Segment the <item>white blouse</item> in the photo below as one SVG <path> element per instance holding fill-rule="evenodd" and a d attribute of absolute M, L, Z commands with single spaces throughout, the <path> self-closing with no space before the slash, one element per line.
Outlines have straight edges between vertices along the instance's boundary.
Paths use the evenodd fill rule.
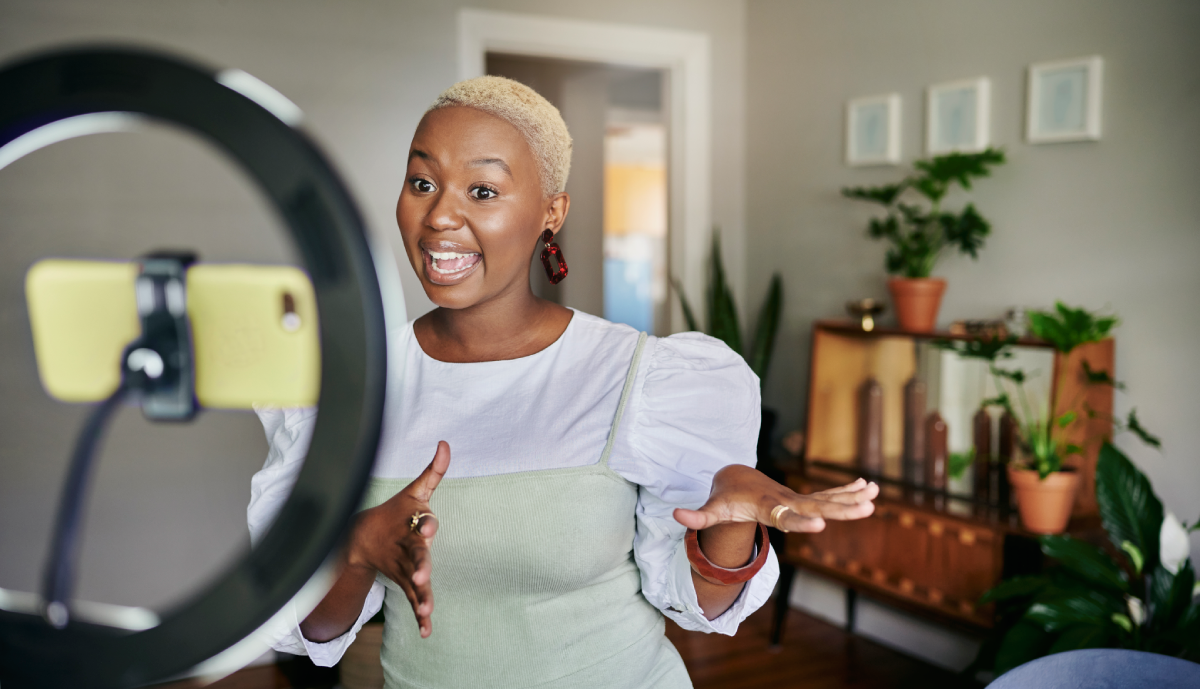
<path fill-rule="evenodd" d="M 441 439 L 452 448 L 448 478 L 472 477 L 596 464 L 605 445 L 638 338 L 636 330 L 576 311 L 563 335 L 545 350 L 516 360 L 448 364 L 428 357 L 416 342 L 411 322 L 390 338 L 392 368 L 384 426 L 373 475 L 382 478 L 414 478 L 429 464 Z M 648 338 L 608 467 L 638 486 L 634 553 L 646 599 L 685 629 L 733 635 L 741 621 L 767 601 L 779 575 L 774 552 L 727 612 L 710 622 L 699 607 L 683 540 L 686 529 L 672 517 L 675 507 L 697 508 L 707 500 L 714 472 L 732 463 L 754 466 L 760 419 L 759 382 L 742 358 L 720 341 L 698 333 Z M 257 541 L 278 512 L 298 474 L 310 440 L 315 413 L 313 409 L 259 410 L 270 448 L 264 468 L 253 477 L 248 517 L 252 540 Z M 309 655 L 318 666 L 336 664 L 363 624 L 381 609 L 384 587 L 376 581 L 354 626 L 345 635 L 325 643 L 310 642 L 299 632 L 297 612 L 285 610 L 290 630 L 274 641 L 276 650 Z"/>

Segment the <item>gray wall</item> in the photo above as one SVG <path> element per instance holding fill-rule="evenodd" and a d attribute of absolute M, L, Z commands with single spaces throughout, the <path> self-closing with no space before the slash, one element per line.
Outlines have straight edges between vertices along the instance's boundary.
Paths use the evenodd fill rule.
<path fill-rule="evenodd" d="M 947 254 L 934 272 L 950 281 L 940 321 L 1000 316 L 1008 306 L 1049 307 L 1055 299 L 1119 313 L 1124 322 L 1117 331 L 1117 376 L 1129 385 L 1116 401 L 1120 414 L 1135 405 L 1144 424 L 1163 435 L 1164 452 L 1155 452 L 1125 438 L 1120 442 L 1149 476 L 1169 509 L 1188 522 L 1200 516 L 1200 424 L 1200 368 L 1196 362 L 1200 328 L 1200 273 L 1194 266 L 1200 255 L 1200 140 L 1196 127 L 1200 93 L 1200 4 L 1193 2 L 919 0 L 897 3 L 880 0 L 753 0 L 748 4 L 747 111 L 747 281 L 750 300 L 760 300 L 771 272 L 782 271 L 786 292 L 784 322 L 766 389 L 766 403 L 781 409 L 783 430 L 803 426 L 811 320 L 844 316 L 843 303 L 851 298 L 884 297 L 883 245 L 864 236 L 872 208 L 839 197 L 839 187 L 896 181 L 923 149 L 924 88 L 939 81 L 984 76 L 992 78 L 992 141 L 1006 149 L 1010 160 L 969 197 L 995 229 L 978 261 Z M 1105 59 L 1102 141 L 1035 146 L 1024 143 L 1025 73 L 1029 63 L 1096 54 Z M 844 107 L 848 98 L 897 91 L 903 96 L 903 168 L 849 168 L 843 163 Z M 968 197 L 956 193 L 948 202 L 957 207 Z M 1200 538 L 1193 538 L 1193 557 L 1200 555 Z"/>
<path fill-rule="evenodd" d="M 457 78 L 457 9 L 471 7 L 701 31 L 711 35 L 713 50 L 713 216 L 728 235 L 732 268 L 742 265 L 745 3 L 716 0 L 644 3 L 637 0 L 507 0 L 464 2 L 269 0 L 252 3 L 181 0 L 7 0 L 0 5 L 0 60 L 70 42 L 121 41 L 163 47 L 217 66 L 238 66 L 272 85 L 304 109 L 307 125 L 347 179 L 373 231 L 389 239 L 401 266 L 409 314 L 414 317 L 430 308 L 406 262 L 395 227 L 394 210 L 411 133 L 428 103 Z M 0 587 L 33 590 L 41 565 L 51 509 L 81 410 L 49 401 L 36 383 L 20 284 L 29 262 L 44 254 L 126 257 L 165 243 L 198 246 L 208 258 L 284 261 L 287 257 L 269 213 L 217 157 L 181 142 L 110 146 L 97 137 L 43 151 L 0 174 L 0 393 L 0 460 Z M 88 533 L 81 593 L 95 600 L 162 606 L 212 574 L 245 545 L 244 516 L 250 474 L 261 465 L 266 445 L 252 415 L 208 414 L 193 428 L 146 428 L 132 410 L 123 416 L 102 462 Z"/>

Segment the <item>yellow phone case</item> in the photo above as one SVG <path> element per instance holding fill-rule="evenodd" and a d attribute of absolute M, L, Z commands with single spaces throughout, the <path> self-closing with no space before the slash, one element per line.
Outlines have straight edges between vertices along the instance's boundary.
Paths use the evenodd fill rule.
<path fill-rule="evenodd" d="M 256 404 L 279 406 L 310 406 L 317 402 L 320 380 L 320 354 L 315 296 L 309 278 L 294 267 L 227 264 L 198 264 L 188 268 L 186 292 L 192 336 L 197 400 L 202 407 L 246 409 Z M 67 402 L 93 402 L 107 398 L 120 383 L 120 358 L 124 348 L 142 332 L 133 289 L 138 270 L 136 263 L 47 259 L 34 264 L 26 275 L 26 293 L 38 369 L 43 386 L 52 397 Z"/>

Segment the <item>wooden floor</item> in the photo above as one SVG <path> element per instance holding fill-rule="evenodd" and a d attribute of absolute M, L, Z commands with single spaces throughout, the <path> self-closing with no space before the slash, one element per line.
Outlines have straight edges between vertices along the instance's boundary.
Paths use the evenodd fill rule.
<path fill-rule="evenodd" d="M 735 638 L 688 632 L 669 622 L 667 635 L 679 650 L 697 689 L 867 689 L 960 687 L 973 689 L 979 685 L 862 638 L 846 634 L 842 629 L 795 610 L 790 611 L 781 648 L 773 650 L 768 647 L 768 634 L 772 604 L 768 603 L 744 622 Z M 268 666 L 243 670 L 225 679 L 209 685 L 209 689 L 288 689 L 291 685 L 276 667 Z M 161 686 L 157 689 L 192 689 L 202 686 L 194 681 Z"/>
<path fill-rule="evenodd" d="M 929 687 L 974 688 L 980 685 L 865 639 L 848 634 L 840 628 L 795 610 L 790 610 L 780 649 L 770 649 L 768 642 L 772 601 L 747 619 L 734 637 L 687 632 L 669 622 L 667 635 L 681 653 L 696 689 L 848 689 Z"/>

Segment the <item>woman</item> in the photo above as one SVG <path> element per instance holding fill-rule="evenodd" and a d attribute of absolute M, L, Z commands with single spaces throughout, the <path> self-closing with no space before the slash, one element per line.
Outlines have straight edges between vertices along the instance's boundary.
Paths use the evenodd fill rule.
<path fill-rule="evenodd" d="M 772 593 L 778 570 L 760 523 L 795 531 L 819 531 L 827 519 L 857 519 L 871 514 L 878 487 L 861 481 L 824 493 L 801 497 L 753 469 L 760 408 L 757 380 L 741 358 L 717 340 L 693 332 L 657 339 L 535 297 L 530 288 L 530 251 L 544 246 L 543 261 L 552 282 L 565 276 L 553 241 L 569 211 L 570 137 L 557 110 L 529 88 L 496 76 L 459 83 L 440 96 L 418 125 L 409 153 L 407 182 L 398 199 L 397 220 L 410 261 L 436 309 L 406 327 L 403 377 L 365 503 L 342 559 L 339 579 L 323 600 L 277 647 L 333 665 L 361 626 L 383 606 L 387 622 L 382 657 L 388 687 L 690 687 L 681 659 L 664 635 L 664 614 L 688 629 L 729 634 Z M 253 531 L 264 527 L 306 448 L 310 411 L 263 414 L 273 452 L 256 480 L 250 514 Z"/>

